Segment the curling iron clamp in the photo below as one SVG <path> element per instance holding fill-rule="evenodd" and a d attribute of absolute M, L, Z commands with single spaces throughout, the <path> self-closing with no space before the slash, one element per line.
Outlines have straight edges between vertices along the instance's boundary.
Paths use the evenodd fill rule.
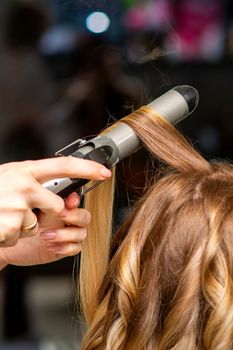
<path fill-rule="evenodd" d="M 142 146 L 138 137 L 132 128 L 122 121 L 116 127 L 108 129 L 102 134 L 89 140 L 79 139 L 61 149 L 54 154 L 57 156 L 69 156 L 92 160 L 104 165 L 110 169 L 119 162 L 137 151 Z M 163 117 L 168 121 L 173 124 L 177 123 L 188 116 L 197 107 L 199 100 L 199 95 L 196 89 L 187 85 L 183 85 L 175 87 L 151 102 L 147 105 L 159 115 Z M 89 181 L 84 179 L 62 178 L 54 179 L 43 184 L 44 187 L 61 196 L 61 197 L 65 197 L 72 192 L 75 191 L 82 197 L 89 191 L 98 185 L 101 181 L 96 182 L 95 184 L 89 187 L 85 186 Z"/>

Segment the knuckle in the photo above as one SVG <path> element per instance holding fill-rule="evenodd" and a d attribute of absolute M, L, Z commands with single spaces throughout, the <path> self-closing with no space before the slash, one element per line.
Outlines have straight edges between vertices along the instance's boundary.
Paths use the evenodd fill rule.
<path fill-rule="evenodd" d="M 57 159 L 57 167 L 58 171 L 70 170 L 71 164 L 71 157 L 60 157 L 58 158 Z"/>
<path fill-rule="evenodd" d="M 7 236 L 10 238 L 18 237 L 20 229 L 19 228 L 16 224 L 12 224 L 14 225 L 9 226 L 7 230 L 8 232 L 7 231 Z"/>
<path fill-rule="evenodd" d="M 53 204 L 53 208 L 52 208 L 55 213 L 58 214 L 59 214 L 64 210 L 65 206 L 64 200 L 59 196 L 58 195 L 54 195 L 52 194 L 54 197 Z M 51 202 L 52 204 L 52 201 Z"/>
<path fill-rule="evenodd" d="M 89 211 L 85 209 L 79 209 L 77 213 L 77 221 L 80 225 L 85 226 L 89 225 L 91 220 L 91 215 Z"/>
<path fill-rule="evenodd" d="M 13 204 L 15 209 L 22 211 L 26 211 L 28 207 L 25 196 L 24 196 L 21 194 L 15 194 L 13 201 L 12 199 L 12 204 Z"/>
<path fill-rule="evenodd" d="M 12 221 L 12 217 L 9 217 L 7 221 L 5 221 L 3 225 L 4 225 L 3 228 L 4 226 L 3 232 L 5 236 L 8 235 L 9 235 L 9 236 L 14 234 L 19 230 L 20 226 L 19 222 L 17 221 L 19 220 L 14 221 L 13 219 Z"/>
<path fill-rule="evenodd" d="M 30 160 L 26 160 L 22 162 L 22 163 L 26 169 L 27 167 L 28 169 L 32 167 L 34 163 L 34 161 Z"/>
<path fill-rule="evenodd" d="M 5 228 L 5 232 L 1 232 L 0 235 L 0 243 L 5 245 L 6 246 L 11 246 L 15 245 L 18 239 L 19 235 L 19 231 L 18 227 L 14 226 L 10 226 L 12 227 L 7 227 Z"/>
<path fill-rule="evenodd" d="M 25 178 L 22 178 L 21 191 L 24 195 L 27 194 L 29 194 L 35 191 L 35 184 L 33 180 L 28 177 L 23 177 Z"/>
<path fill-rule="evenodd" d="M 8 230 L 10 235 L 13 235 L 19 231 L 19 228 L 17 224 L 12 224 L 9 228 Z"/>
<path fill-rule="evenodd" d="M 33 177 L 32 179 L 23 169 L 10 169 L 9 172 L 8 176 L 14 180 L 15 187 L 19 192 L 26 193 L 30 192 L 34 190 L 35 181 L 32 181 Z"/>
<path fill-rule="evenodd" d="M 61 219 L 63 219 L 64 218 L 63 211 L 65 207 L 64 201 L 58 196 L 52 194 L 52 197 L 47 197 L 47 206 L 43 208 L 46 213 L 54 217 L 55 216 Z"/>

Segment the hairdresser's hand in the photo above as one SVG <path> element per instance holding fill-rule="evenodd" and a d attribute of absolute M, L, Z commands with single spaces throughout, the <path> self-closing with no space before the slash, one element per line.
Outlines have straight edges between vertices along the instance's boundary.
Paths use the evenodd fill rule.
<path fill-rule="evenodd" d="M 41 213 L 38 218 L 39 222 L 39 232 L 34 236 L 29 237 L 26 239 L 20 239 L 15 246 L 2 249 L 0 253 L 0 256 L 5 265 L 10 264 L 23 266 L 43 264 L 52 262 L 68 256 L 72 256 L 78 254 L 81 250 L 82 246 L 82 242 L 86 237 L 87 232 L 86 227 L 90 222 L 91 215 L 87 210 L 76 208 L 79 203 L 79 198 L 76 193 L 72 193 L 65 201 L 66 205 L 66 214 L 62 219 L 57 217 L 52 216 Z"/>
<path fill-rule="evenodd" d="M 62 218 L 66 216 L 65 202 L 62 198 L 48 190 L 43 188 L 41 184 L 53 178 L 64 177 L 72 177 L 92 179 L 105 179 L 110 176 L 101 172 L 108 169 L 97 163 L 81 159 L 77 159 L 72 157 L 63 157 L 59 158 L 54 158 L 35 161 L 29 161 L 4 164 L 0 166 L 0 247 L 16 246 L 22 232 L 22 226 L 31 226 L 36 218 L 32 212 L 32 208 L 39 208 L 44 214 L 58 218 Z M 40 222 L 33 229 L 26 232 L 23 236 L 33 235 L 38 233 L 40 229 Z"/>

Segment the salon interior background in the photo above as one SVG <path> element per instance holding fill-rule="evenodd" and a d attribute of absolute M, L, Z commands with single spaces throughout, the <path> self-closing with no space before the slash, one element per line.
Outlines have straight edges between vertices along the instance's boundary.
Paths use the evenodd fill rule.
<path fill-rule="evenodd" d="M 0 162 L 39 158 L 52 155 L 58 149 L 77 138 L 96 134 L 108 123 L 125 115 L 176 85 L 189 84 L 197 88 L 200 94 L 200 104 L 191 116 L 178 125 L 206 157 L 233 158 L 233 5 L 230 0 L 86 0 L 0 0 Z M 73 319 L 72 268 L 74 259 L 68 259 L 50 266 L 27 268 L 10 267 L 1 273 L 1 309 L 0 349 L 78 349 L 79 323 Z M 142 150 L 130 161 L 130 168 L 126 163 L 119 172 L 118 219 L 129 204 L 124 196 L 126 179 L 129 195 L 134 198 L 144 179 L 142 170 L 145 156 Z"/>

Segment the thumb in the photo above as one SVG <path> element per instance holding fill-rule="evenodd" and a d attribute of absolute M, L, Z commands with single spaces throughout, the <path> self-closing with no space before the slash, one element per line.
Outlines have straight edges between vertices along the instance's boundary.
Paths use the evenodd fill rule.
<path fill-rule="evenodd" d="M 76 192 L 74 192 L 70 194 L 65 200 L 65 205 L 67 209 L 73 209 L 78 207 L 80 203 L 80 198 Z"/>

